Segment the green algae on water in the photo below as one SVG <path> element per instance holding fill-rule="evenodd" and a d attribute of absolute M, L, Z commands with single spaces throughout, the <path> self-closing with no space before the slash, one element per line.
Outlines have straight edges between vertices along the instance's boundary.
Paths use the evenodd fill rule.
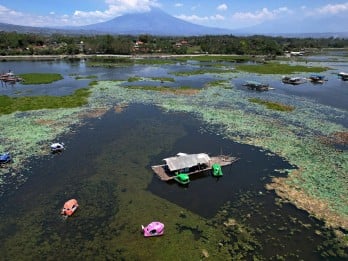
<path fill-rule="evenodd" d="M 263 105 L 270 109 L 280 111 L 293 111 L 294 109 L 294 107 L 278 103 L 279 102 L 271 102 L 267 101 L 257 98 L 250 98 L 249 101 L 255 103 Z"/>
<path fill-rule="evenodd" d="M 18 97 L 0 96 L 0 114 L 7 114 L 18 111 L 27 111 L 45 109 L 50 109 L 69 108 L 78 107 L 83 105 L 87 103 L 87 98 L 91 91 L 87 88 L 83 88 L 75 91 L 72 95 L 64 96 L 44 96 Z"/>
<path fill-rule="evenodd" d="M 29 73 L 27 74 L 20 74 L 19 76 L 23 79 L 22 84 L 27 84 L 25 85 L 34 84 L 46 84 L 61 80 L 63 78 L 61 74 L 53 73 Z"/>
<path fill-rule="evenodd" d="M 235 68 L 238 70 L 247 72 L 251 73 L 266 74 L 291 74 L 297 72 L 307 72 L 318 73 L 323 72 L 328 70 L 330 68 L 323 67 L 319 67 L 299 65 L 293 65 L 277 63 L 266 63 L 261 65 L 257 64 L 251 65 L 247 64 L 243 65 L 239 65 Z"/>

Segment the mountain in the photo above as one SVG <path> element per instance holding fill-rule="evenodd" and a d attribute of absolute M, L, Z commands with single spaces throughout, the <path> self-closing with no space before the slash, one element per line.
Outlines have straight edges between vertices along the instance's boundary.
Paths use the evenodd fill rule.
<path fill-rule="evenodd" d="M 183 36 L 206 35 L 214 35 L 233 34 L 232 30 L 208 27 L 194 24 L 174 17 L 157 8 L 153 8 L 151 11 L 143 13 L 127 14 L 105 22 L 83 26 L 77 27 L 80 29 L 86 31 L 93 31 L 114 34 L 128 34 L 135 35 L 144 34 L 168 36 Z"/>
<path fill-rule="evenodd" d="M 71 35 L 91 34 L 95 34 L 98 32 L 82 32 L 81 30 L 77 30 L 75 27 L 65 28 L 61 28 L 43 27 L 25 26 L 10 24 L 4 23 L 0 23 L 0 31 L 8 32 L 27 33 L 31 33 L 45 35 L 50 35 L 55 33 Z"/>
<path fill-rule="evenodd" d="M 16 31 L 22 33 L 27 33 L 50 34 L 55 33 L 77 35 L 107 34 L 118 35 L 122 34 L 127 35 L 134 35 L 145 34 L 165 36 L 190 36 L 213 35 L 230 35 L 245 36 L 259 34 L 257 35 L 279 36 L 297 38 L 307 37 L 318 38 L 339 37 L 344 38 L 348 38 L 348 31 L 346 27 L 347 17 L 342 17 L 334 16 L 323 18 L 311 18 L 298 16 L 291 19 L 285 19 L 276 21 L 270 21 L 251 27 L 231 30 L 197 25 L 174 17 L 157 8 L 153 8 L 150 12 L 127 14 L 105 22 L 81 26 L 58 27 L 54 28 L 50 27 L 35 27 L 23 26 L 0 23 L 0 31 Z"/>

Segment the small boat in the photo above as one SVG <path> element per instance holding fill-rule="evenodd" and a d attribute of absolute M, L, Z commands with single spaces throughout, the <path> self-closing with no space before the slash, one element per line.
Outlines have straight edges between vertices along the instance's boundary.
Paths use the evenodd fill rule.
<path fill-rule="evenodd" d="M 77 200 L 75 199 L 71 199 L 66 202 L 65 203 L 61 211 L 61 215 L 65 216 L 69 216 L 73 215 L 75 211 L 76 211 L 79 206 Z"/>
<path fill-rule="evenodd" d="M 12 158 L 9 152 L 5 152 L 7 153 L 0 154 L 0 162 L 1 166 L 3 164 L 11 163 L 12 162 Z"/>
<path fill-rule="evenodd" d="M 12 158 L 9 152 L 5 152 L 7 153 L 0 154 L 0 164 L 5 164 L 10 163 L 12 162 Z"/>
<path fill-rule="evenodd" d="M 242 85 L 245 86 L 249 89 L 251 90 L 264 91 L 268 91 L 269 89 L 269 84 L 262 83 L 254 81 L 247 81 Z"/>
<path fill-rule="evenodd" d="M 155 221 L 153 222 L 152 222 L 148 225 L 145 228 L 142 224 L 142 230 L 144 237 L 149 237 L 160 236 L 164 234 L 164 224 L 160 222 L 156 221 Z"/>
<path fill-rule="evenodd" d="M 6 83 L 8 82 L 11 83 L 15 83 L 23 80 L 19 77 L 13 74 L 14 73 L 10 71 L 7 73 L 1 74 L 0 76 L 0 80 Z"/>
<path fill-rule="evenodd" d="M 282 82 L 286 84 L 298 85 L 304 83 L 305 81 L 305 79 L 299 77 L 295 77 L 283 76 L 282 78 Z"/>
<path fill-rule="evenodd" d="M 348 81 L 348 73 L 344 72 L 340 72 L 339 74 L 338 72 L 338 76 L 342 79 L 340 80 L 347 81 Z"/>
<path fill-rule="evenodd" d="M 326 81 L 325 78 L 325 76 L 321 75 L 312 75 L 307 79 L 311 82 L 315 84 L 317 83 L 322 84 Z"/>
<path fill-rule="evenodd" d="M 63 151 L 64 149 L 64 143 L 53 143 L 52 145 L 51 143 L 50 149 L 51 147 L 51 152 L 54 153 L 58 153 Z"/>
<path fill-rule="evenodd" d="M 176 177 L 175 175 L 173 179 L 179 183 L 183 185 L 185 185 L 189 183 L 190 183 L 190 179 L 188 174 L 184 173 L 179 173 L 181 174 L 177 174 Z"/>
<path fill-rule="evenodd" d="M 212 165 L 213 176 L 215 177 L 219 177 L 223 176 L 223 171 L 222 173 L 221 165 L 220 165 L 216 163 Z"/>

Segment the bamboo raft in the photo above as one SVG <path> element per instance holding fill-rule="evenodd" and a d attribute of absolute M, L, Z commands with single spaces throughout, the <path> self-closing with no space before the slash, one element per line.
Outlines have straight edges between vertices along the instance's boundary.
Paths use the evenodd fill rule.
<path fill-rule="evenodd" d="M 204 171 L 211 170 L 213 164 L 218 164 L 222 167 L 225 166 L 230 165 L 236 161 L 240 159 L 239 158 L 223 155 L 218 155 L 220 156 L 216 156 L 210 157 L 210 160 L 208 164 L 198 165 L 196 169 L 189 172 L 185 172 L 186 174 L 191 175 L 199 173 L 203 173 Z M 159 165 L 155 165 L 151 167 L 155 174 L 163 181 L 168 181 L 174 179 L 176 173 L 171 172 L 166 168 L 167 166 L 166 164 L 163 164 Z"/>

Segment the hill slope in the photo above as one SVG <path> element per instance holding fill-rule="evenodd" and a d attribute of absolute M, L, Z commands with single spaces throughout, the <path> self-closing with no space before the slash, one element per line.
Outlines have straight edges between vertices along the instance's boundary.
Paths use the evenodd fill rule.
<path fill-rule="evenodd" d="M 232 30 L 208 27 L 194 24 L 182 20 L 169 15 L 161 10 L 155 8 L 148 12 L 144 13 L 128 14 L 121 16 L 105 22 L 79 27 L 81 29 L 87 31 L 95 31 L 114 34 L 136 34 L 134 35 L 143 34 L 159 35 L 170 36 L 180 36 L 203 35 L 210 35 L 233 34 Z"/>

